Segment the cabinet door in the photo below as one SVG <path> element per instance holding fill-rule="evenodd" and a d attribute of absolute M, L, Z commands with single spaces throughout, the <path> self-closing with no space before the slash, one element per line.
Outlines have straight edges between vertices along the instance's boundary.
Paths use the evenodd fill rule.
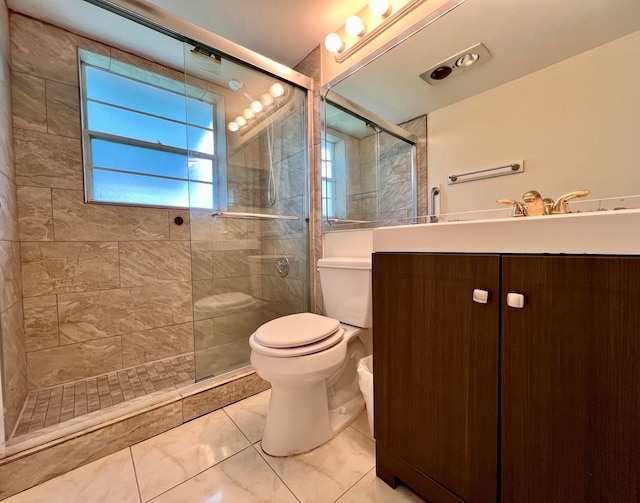
<path fill-rule="evenodd" d="M 640 493 L 640 258 L 568 256 L 508 256 L 503 258 L 503 292 L 524 293 L 525 303 L 521 310 L 502 305 L 502 384 L 501 399 L 502 499 L 503 503 L 550 502 L 638 502 Z"/>
<path fill-rule="evenodd" d="M 435 484 L 436 495 L 438 484 L 467 502 L 496 502 L 498 393 L 499 256 L 473 255 L 381 254 L 375 253 L 373 266 L 374 290 L 374 388 L 376 441 L 428 476 Z M 489 291 L 489 302 L 485 304 L 473 302 L 473 289 Z M 389 471 L 382 478 L 392 483 L 395 478 L 406 481 L 402 474 Z M 451 501 L 450 496 L 421 495 L 434 501 Z M 378 473 L 384 472 L 379 456 Z"/>

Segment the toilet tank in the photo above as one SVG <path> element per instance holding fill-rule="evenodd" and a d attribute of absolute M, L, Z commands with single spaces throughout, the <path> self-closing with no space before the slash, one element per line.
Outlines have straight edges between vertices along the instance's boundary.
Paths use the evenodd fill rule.
<path fill-rule="evenodd" d="M 320 276 L 322 292 L 326 315 L 347 324 L 363 328 L 372 327 L 372 290 L 371 257 L 332 257 L 318 260 L 318 268 Z"/>

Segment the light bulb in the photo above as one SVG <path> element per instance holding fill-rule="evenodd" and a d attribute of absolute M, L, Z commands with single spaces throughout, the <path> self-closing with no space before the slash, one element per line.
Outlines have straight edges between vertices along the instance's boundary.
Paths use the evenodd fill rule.
<path fill-rule="evenodd" d="M 237 132 L 239 129 L 239 125 L 235 122 L 233 121 L 228 123 L 227 128 L 230 132 Z"/>
<path fill-rule="evenodd" d="M 261 103 L 264 107 L 268 107 L 269 105 L 273 104 L 273 97 L 268 93 L 266 93 L 262 95 L 260 99 Z"/>
<path fill-rule="evenodd" d="M 236 122 L 238 126 L 242 127 L 246 125 L 247 123 L 246 119 L 242 116 L 239 116 L 235 118 L 235 122 Z"/>
<path fill-rule="evenodd" d="M 390 14 L 391 8 L 388 0 L 369 0 L 369 8 L 372 14 L 379 16 L 386 16 Z"/>
<path fill-rule="evenodd" d="M 358 16 L 354 15 L 355 16 L 350 16 L 347 20 L 345 24 L 345 30 L 348 35 L 353 36 L 362 36 L 365 31 L 365 27 L 362 21 Z"/>
<path fill-rule="evenodd" d="M 285 91 L 283 86 L 279 83 L 274 83 L 269 89 L 269 93 L 272 97 L 276 98 L 284 95 Z"/>
<path fill-rule="evenodd" d="M 328 51 L 333 53 L 337 53 L 343 51 L 344 45 L 340 37 L 337 33 L 331 33 L 326 36 L 324 43 L 325 47 Z"/>
<path fill-rule="evenodd" d="M 243 116 L 248 120 L 253 119 L 255 116 L 255 112 L 250 108 L 246 108 L 243 112 Z"/>
<path fill-rule="evenodd" d="M 251 108 L 256 114 L 261 112 L 265 109 L 264 108 L 263 104 L 259 101 L 255 100 L 257 101 L 253 101 L 250 106 Z"/>

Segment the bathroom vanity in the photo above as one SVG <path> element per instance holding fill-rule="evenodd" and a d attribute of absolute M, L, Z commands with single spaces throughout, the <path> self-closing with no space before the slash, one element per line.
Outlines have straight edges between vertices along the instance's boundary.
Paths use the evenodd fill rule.
<path fill-rule="evenodd" d="M 393 487 L 400 480 L 431 503 L 447 502 L 640 501 L 640 349 L 640 262 L 639 211 L 618 212 L 392 227 L 375 230 L 373 242 L 375 431 L 378 475 Z"/>

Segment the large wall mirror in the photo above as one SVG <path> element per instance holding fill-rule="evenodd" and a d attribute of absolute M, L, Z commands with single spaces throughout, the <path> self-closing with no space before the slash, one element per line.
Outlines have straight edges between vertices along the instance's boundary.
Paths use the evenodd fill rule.
<path fill-rule="evenodd" d="M 359 67 L 327 84 L 332 91 L 396 124 L 427 114 L 427 182 L 418 186 L 419 197 L 435 186 L 441 187 L 439 204 L 441 213 L 474 212 L 501 208 L 495 200 L 505 198 L 520 199 L 523 193 L 533 189 L 552 199 L 571 191 L 588 188 L 592 201 L 615 197 L 618 208 L 640 193 L 640 142 L 636 141 L 640 125 L 640 101 L 637 97 L 640 79 L 640 2 L 629 0 L 566 0 L 559 2 L 532 0 L 468 0 L 449 2 L 447 13 L 427 23 L 417 24 Z M 524 162 L 524 173 L 451 184 L 449 176 Z M 479 43 L 487 49 L 475 64 L 465 67 L 466 61 L 456 65 L 458 59 Z M 453 68 L 448 77 L 429 83 L 421 75 L 429 75 L 441 65 Z"/>

